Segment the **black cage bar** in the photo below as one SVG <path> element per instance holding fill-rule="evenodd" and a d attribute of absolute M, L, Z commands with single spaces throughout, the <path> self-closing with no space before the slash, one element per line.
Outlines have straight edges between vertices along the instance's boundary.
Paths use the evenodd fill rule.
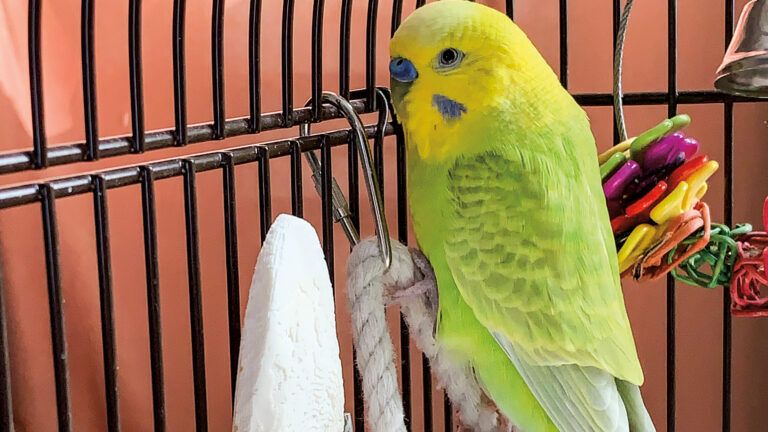
<path fill-rule="evenodd" d="M 334 244 L 330 201 L 332 172 L 331 148 L 348 146 L 349 199 L 355 225 L 360 227 L 357 152 L 349 143 L 350 131 L 345 129 L 306 137 L 268 142 L 190 156 L 0 189 L 0 210 L 40 203 L 44 245 L 47 281 L 57 417 L 60 431 L 71 431 L 70 385 L 62 300 L 56 203 L 64 197 L 92 194 L 99 290 L 107 430 L 116 432 L 120 427 L 120 395 L 118 387 L 114 312 L 121 306 L 113 301 L 109 224 L 107 190 L 140 185 L 144 248 L 154 430 L 163 431 L 166 427 L 160 300 L 163 294 L 159 281 L 155 183 L 167 178 L 182 178 L 183 188 L 194 392 L 194 413 L 197 431 L 207 430 L 207 403 L 203 333 L 198 210 L 196 176 L 206 171 L 221 171 L 225 241 L 230 378 L 233 395 L 240 336 L 238 240 L 234 167 L 246 164 L 258 164 L 259 222 L 262 242 L 272 220 L 271 191 L 275 183 L 290 189 L 292 213 L 303 216 L 302 175 L 302 152 L 320 151 L 322 163 L 322 236 L 332 278 Z M 326 1 L 314 0 L 312 9 L 311 80 L 312 104 L 303 108 L 294 108 L 293 43 L 295 0 L 283 0 L 281 34 L 276 40 L 281 46 L 280 64 L 269 64 L 281 68 L 281 111 L 273 113 L 262 113 L 261 78 L 262 0 L 250 0 L 248 48 L 249 64 L 249 116 L 242 118 L 226 118 L 224 91 L 224 0 L 213 0 L 211 13 L 212 73 L 212 123 L 188 125 L 185 53 L 186 0 L 173 0 L 172 45 L 174 125 L 169 130 L 149 131 L 145 130 L 142 60 L 142 1 L 128 1 L 131 134 L 115 138 L 100 138 L 96 102 L 94 38 L 94 0 L 82 0 L 81 17 L 82 74 L 85 128 L 84 142 L 48 147 L 44 120 L 41 38 L 41 0 L 29 0 L 28 19 L 29 70 L 33 139 L 31 148 L 0 155 L 0 174 L 14 173 L 187 145 L 340 118 L 334 107 L 321 104 L 323 52 L 323 19 Z M 668 91 L 626 94 L 625 105 L 665 105 L 671 117 L 681 104 L 722 104 L 724 110 L 725 224 L 733 223 L 733 103 L 757 101 L 710 91 L 679 91 L 677 80 L 677 0 L 668 0 Z M 377 0 L 368 0 L 364 25 L 366 33 L 365 88 L 350 89 L 350 56 L 353 0 L 340 0 L 339 94 L 351 101 L 358 114 L 376 112 L 376 70 L 377 32 L 393 33 L 403 18 L 403 0 L 394 0 L 391 11 L 383 11 Z M 366 133 L 373 142 L 380 176 L 397 176 L 397 238 L 404 243 L 408 241 L 404 136 L 395 120 L 381 129 L 374 124 L 366 127 Z M 420 365 L 411 364 L 407 328 L 400 320 L 402 385 L 408 428 L 414 412 L 420 411 L 427 431 L 433 431 L 432 386 L 428 361 L 423 357 Z M 5 302 L 0 289 L 0 429 L 13 430 L 12 402 Z M 668 431 L 675 431 L 675 282 L 669 277 L 667 284 Z M 730 301 L 727 291 L 723 292 L 723 430 L 730 430 L 731 402 L 731 338 Z M 568 7 L 578 7 L 577 3 L 559 0 L 559 69 L 561 82 L 568 87 Z M 363 405 L 359 377 L 355 374 L 354 391 L 355 431 L 364 432 Z M 612 94 L 576 94 L 577 101 L 584 106 L 612 106 Z M 279 158 L 290 158 L 291 179 L 270 178 L 270 163 Z M 394 166 L 383 166 L 383 136 L 395 135 L 397 162 Z M 734 1 L 724 0 L 726 45 L 733 34 Z M 622 1 L 613 0 L 613 31 L 617 33 Z M 450 402 L 444 400 L 444 430 L 452 430 Z M 423 386 L 424 397 L 420 404 L 411 399 L 411 386 Z M 377 28 L 378 15 L 391 13 L 390 29 Z M 423 369 L 422 382 L 412 383 L 412 368 Z M 513 19 L 514 0 L 505 0 L 506 13 Z"/>

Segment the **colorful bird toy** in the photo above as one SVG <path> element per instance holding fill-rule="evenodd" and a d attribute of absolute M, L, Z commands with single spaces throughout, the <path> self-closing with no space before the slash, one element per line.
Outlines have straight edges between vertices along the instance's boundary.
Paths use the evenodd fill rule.
<path fill-rule="evenodd" d="M 704 154 L 699 154 L 700 144 L 694 139 L 681 132 L 691 121 L 689 116 L 682 114 L 665 121 L 636 137 L 615 146 L 599 156 L 600 170 L 618 253 L 619 264 L 622 277 L 631 277 L 640 281 L 655 280 L 668 274 L 688 284 L 708 288 L 723 286 L 730 289 L 732 300 L 732 313 L 737 316 L 768 316 L 768 297 L 762 296 L 762 290 L 768 289 L 768 232 L 753 232 L 750 224 L 740 224 L 732 227 L 711 222 L 709 206 L 702 200 L 708 189 L 707 180 L 719 169 L 719 164 Z M 764 204 L 764 228 L 768 231 L 768 198 Z"/>
<path fill-rule="evenodd" d="M 661 123 L 637 137 L 626 141 L 614 147 L 599 157 L 603 188 L 608 205 L 613 232 L 616 238 L 620 269 L 623 276 L 631 275 L 637 280 L 651 280 L 661 277 L 696 252 L 704 248 L 709 240 L 710 224 L 708 206 L 701 200 L 708 188 L 707 181 L 719 168 L 718 162 L 707 159 L 707 155 L 698 153 L 700 146 L 697 140 L 685 136 L 681 131 L 691 122 L 688 115 L 678 115 Z M 705 232 L 696 242 L 679 247 L 680 243 L 701 229 Z M 674 258 L 670 261 L 663 258 L 674 249 Z"/>

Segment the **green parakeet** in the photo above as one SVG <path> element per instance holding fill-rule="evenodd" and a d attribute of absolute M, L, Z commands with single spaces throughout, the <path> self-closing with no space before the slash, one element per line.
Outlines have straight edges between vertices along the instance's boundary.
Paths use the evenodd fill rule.
<path fill-rule="evenodd" d="M 438 342 L 458 362 L 469 362 L 484 390 L 510 420 L 525 431 L 654 431 L 639 391 L 643 378 L 622 296 L 616 252 L 600 178 L 595 145 L 586 114 L 572 98 L 523 32 L 502 13 L 475 3 L 458 0 L 442 0 L 420 8 L 404 21 L 392 39 L 390 68 L 393 100 L 407 140 L 409 202 L 418 243 L 435 270 L 439 292 Z"/>

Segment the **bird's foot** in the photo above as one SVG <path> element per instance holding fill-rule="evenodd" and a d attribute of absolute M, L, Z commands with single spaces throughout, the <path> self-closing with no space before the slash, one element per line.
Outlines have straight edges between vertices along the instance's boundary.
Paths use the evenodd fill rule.
<path fill-rule="evenodd" d="M 435 316 L 437 311 L 438 303 L 438 295 L 436 279 L 434 272 L 427 258 L 417 249 L 413 248 L 409 248 L 410 253 L 415 266 L 418 271 L 414 278 L 415 282 L 411 286 L 405 287 L 394 287 L 386 293 L 386 297 L 387 303 L 399 303 L 404 300 L 418 297 L 422 298 L 428 310 Z"/>
<path fill-rule="evenodd" d="M 432 316 L 436 316 L 438 307 L 438 291 L 436 278 L 433 267 L 431 265 L 428 259 L 419 249 L 413 248 L 409 248 L 413 262 L 423 278 L 415 285 L 423 285 L 425 304 L 427 308 L 432 314 Z"/>
<path fill-rule="evenodd" d="M 388 301 L 390 303 L 397 303 L 401 300 L 413 297 L 428 295 L 430 290 L 432 289 L 430 281 L 421 280 L 408 287 L 394 289 L 387 293 Z"/>

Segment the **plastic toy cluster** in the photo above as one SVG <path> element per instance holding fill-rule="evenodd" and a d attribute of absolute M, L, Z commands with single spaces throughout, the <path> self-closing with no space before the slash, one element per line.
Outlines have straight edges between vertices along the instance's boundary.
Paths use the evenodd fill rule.
<path fill-rule="evenodd" d="M 663 122 L 635 138 L 621 143 L 600 156 L 600 168 L 605 196 L 608 204 L 612 228 L 617 244 L 620 270 L 623 276 L 629 275 L 639 280 L 650 280 L 660 278 L 709 243 L 711 226 L 708 206 L 701 200 L 708 188 L 707 181 L 719 168 L 718 162 L 709 160 L 706 154 L 698 154 L 700 145 L 695 139 L 687 137 L 681 132 L 691 121 L 688 115 L 679 115 Z M 683 242 L 700 230 L 703 234 L 693 242 Z"/>
<path fill-rule="evenodd" d="M 618 252 L 619 266 L 623 277 L 629 276 L 641 281 L 657 279 L 669 273 L 677 279 L 692 285 L 710 288 L 725 286 L 730 290 L 732 314 L 739 316 L 768 316 L 768 297 L 763 297 L 763 291 L 768 290 L 768 232 L 754 232 L 748 223 L 731 227 L 710 222 L 709 206 L 701 200 L 708 190 L 707 180 L 719 169 L 718 162 L 709 160 L 707 154 L 699 154 L 700 144 L 680 131 L 690 124 L 690 116 L 680 115 L 663 122 L 635 138 L 625 141 L 599 156 L 600 170 Z M 763 207 L 764 228 L 768 231 L 768 198 Z"/>

